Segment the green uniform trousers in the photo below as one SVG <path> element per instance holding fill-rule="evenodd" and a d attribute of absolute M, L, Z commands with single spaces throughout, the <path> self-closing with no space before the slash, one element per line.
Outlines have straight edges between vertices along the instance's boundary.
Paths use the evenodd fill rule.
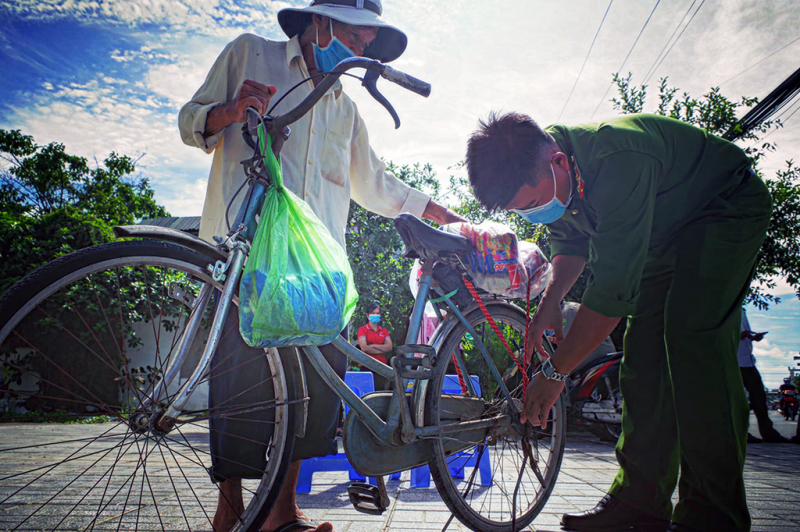
<path fill-rule="evenodd" d="M 703 531 L 750 531 L 743 476 L 749 410 L 737 361 L 741 306 L 753 274 L 756 258 L 765 235 L 771 212 L 771 199 L 765 184 L 751 175 L 730 193 L 717 197 L 682 228 L 671 242 L 650 248 L 635 311 L 629 319 L 624 341 L 624 355 L 619 373 L 623 401 L 622 434 L 615 449 L 620 468 L 609 493 L 640 510 Z M 673 511 L 671 500 L 680 473 L 679 500 Z"/>

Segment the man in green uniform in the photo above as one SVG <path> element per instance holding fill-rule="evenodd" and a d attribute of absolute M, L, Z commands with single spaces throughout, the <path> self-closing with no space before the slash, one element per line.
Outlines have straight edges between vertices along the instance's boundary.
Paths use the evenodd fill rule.
<path fill-rule="evenodd" d="M 666 531 L 749 531 L 750 523 L 742 475 L 747 435 L 748 410 L 736 357 L 741 307 L 769 221 L 772 203 L 764 183 L 753 174 L 748 157 L 737 147 L 698 128 L 661 116 L 631 115 L 599 123 L 572 126 L 554 125 L 543 130 L 525 114 L 491 115 L 469 139 L 466 163 L 473 193 L 485 208 L 512 210 L 533 223 L 548 223 L 554 273 L 530 328 L 529 344 L 539 349 L 544 329 L 555 329 L 559 347 L 528 387 L 522 419 L 544 428 L 549 411 L 563 388 L 563 380 L 614 328 L 622 317 L 628 317 L 620 379 L 623 402 L 623 431 L 616 448 L 620 469 L 606 497 L 591 511 L 563 516 L 565 529 L 592 532 L 627 530 Z M 571 330 L 564 339 L 559 302 L 588 264 L 592 275 Z M 673 508 L 670 497 L 679 481 L 680 502 Z"/>

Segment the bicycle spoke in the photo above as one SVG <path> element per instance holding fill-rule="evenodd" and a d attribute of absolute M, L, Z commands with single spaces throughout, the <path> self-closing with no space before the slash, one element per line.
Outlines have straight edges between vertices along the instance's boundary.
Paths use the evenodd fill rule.
<path fill-rule="evenodd" d="M 176 459 L 172 450 L 168 445 L 167 448 L 170 452 L 173 460 L 181 473 L 184 480 L 191 491 L 201 510 L 210 524 L 211 524 L 213 529 L 213 524 L 206 511 L 195 490 L 177 459 Z"/>
<path fill-rule="evenodd" d="M 563 445 L 563 423 L 559 425 L 560 419 L 552 417 L 547 431 L 536 431 L 526 436 L 518 423 L 493 425 L 483 433 L 470 429 L 463 434 L 447 434 L 434 438 L 436 452 L 431 464 L 437 471 L 437 488 L 448 491 L 448 505 L 456 517 L 469 527 L 485 527 L 487 521 L 497 526 L 518 529 L 528 525 L 543 506 L 553 486 L 560 462 Z M 509 413 L 517 411 L 518 405 L 508 405 L 508 397 L 519 401 L 523 396 L 522 374 L 512 356 L 520 356 L 525 327 L 525 314 L 507 305 L 491 304 L 486 309 L 501 307 L 500 316 L 494 316 L 497 326 L 491 326 L 483 316 L 468 318 L 474 338 L 466 338 L 468 328 L 457 324 L 442 341 L 440 352 L 450 353 L 463 362 L 457 384 L 473 382 L 476 376 L 481 390 L 476 397 L 464 392 L 435 390 L 431 397 L 439 398 L 436 412 L 439 422 L 457 426 L 459 422 L 502 418 L 508 421 Z M 484 483 L 487 477 L 482 476 L 479 484 L 476 475 L 481 473 L 481 461 L 485 472 L 488 465 L 493 481 Z M 548 442 L 561 447 L 554 452 L 551 445 L 539 445 L 538 438 L 549 438 Z M 433 385 L 444 389 L 444 379 L 439 379 Z M 523 454 L 522 442 L 531 448 Z M 482 442 L 475 435 L 486 435 Z M 477 347 L 482 343 L 486 353 Z"/>
<path fill-rule="evenodd" d="M 198 264 L 197 254 L 170 244 L 138 240 L 107 244 L 60 259 L 57 266 L 46 264 L 49 274 L 29 277 L 19 299 L 1 302 L 15 325 L 0 340 L 0 362 L 4 377 L 0 395 L 16 413 L 3 418 L 18 424 L 0 431 L 0 513 L 3 530 L 153 531 L 215 529 L 213 506 L 227 499 L 207 471 L 210 466 L 248 472 L 242 487 L 244 508 L 236 506 L 237 528 L 249 529 L 266 504 L 273 505 L 278 492 L 272 491 L 280 462 L 291 456 L 286 438 L 293 413 L 289 406 L 304 399 L 287 398 L 283 365 L 260 352 L 249 358 L 236 348 L 214 355 L 213 368 L 203 368 L 200 385 L 213 385 L 243 372 L 260 375 L 253 384 L 237 388 L 206 408 L 194 395 L 170 432 L 164 435 L 154 423 L 179 392 L 163 380 L 169 367 L 185 376 L 196 368 L 198 341 L 187 334 L 189 322 L 202 320 L 197 335 L 205 334 L 209 304 L 199 305 L 198 290 L 211 281 L 205 264 Z M 261 446 L 268 466 L 241 463 L 210 447 L 209 437 Z M 216 423 L 223 418 L 254 425 L 252 434 Z M 179 347 L 190 348 L 181 368 L 176 366 Z M 223 336 L 240 333 L 236 327 L 224 330 Z M 261 388 L 270 394 L 248 399 Z"/>
<path fill-rule="evenodd" d="M 136 473 L 138 470 L 138 461 L 137 466 L 131 474 L 125 479 L 106 504 L 96 515 L 95 520 L 102 514 L 125 487 L 129 481 L 134 481 Z M 118 515 L 114 515 L 103 520 L 98 523 L 92 522 L 91 526 L 93 531 L 94 524 L 102 524 L 113 521 Z M 132 448 L 133 445 L 138 443 L 140 435 L 134 435 L 134 441 L 129 445 L 128 449 Z M 144 458 L 145 460 L 155 449 L 155 447 L 148 451 Z M 124 510 L 123 513 L 119 515 L 121 520 L 124 514 Z M 140 452 L 139 462 L 141 462 L 142 457 Z"/>
<path fill-rule="evenodd" d="M 37 347 L 30 343 L 28 340 L 21 336 L 15 331 L 12 332 L 32 349 L 37 352 L 51 364 L 68 378 L 80 387 L 95 399 L 96 403 L 92 404 L 104 404 L 101 400 L 84 385 L 78 381 L 75 377 L 71 375 L 59 365 L 54 362 Z M 86 400 L 86 398 L 78 396 L 82 399 Z M 69 392 L 72 393 L 77 396 L 74 392 Z"/>
<path fill-rule="evenodd" d="M 116 460 L 115 463 L 105 471 L 90 489 L 86 491 L 82 497 L 75 504 L 59 522 L 53 529 L 53 531 L 57 530 L 58 528 L 72 513 L 83 501 L 88 496 L 90 492 L 96 488 L 103 479 L 110 471 L 113 476 L 113 468 L 116 464 Z M 124 443 L 130 433 L 130 430 L 121 444 L 124 445 Z M 117 454 L 118 458 L 122 447 L 120 446 Z"/>
<path fill-rule="evenodd" d="M 103 451 L 98 451 L 75 457 L 74 455 L 80 452 L 91 444 L 93 442 L 89 442 L 73 453 L 65 459 L 52 464 L 41 466 L 34 469 L 0 478 L 0 482 L 26 474 L 32 473 L 49 467 L 49 470 L 33 480 L 37 480 L 54 468 L 69 462 L 97 454 Z M 118 424 L 102 434 L 104 435 L 120 425 Z M 0 502 L 1 504 L 7 501 L 13 494 Z"/>
<path fill-rule="evenodd" d="M 17 529 L 26 522 L 43 508 L 46 506 L 67 488 L 80 478 L 101 460 L 117 447 L 117 445 L 106 450 L 106 453 L 98 459 L 65 486 L 60 489 L 46 501 L 12 529 L 12 532 Z"/>
<path fill-rule="evenodd" d="M 174 492 L 178 501 L 179 506 L 184 519 L 186 523 L 187 529 L 191 532 L 191 528 L 182 503 L 180 499 L 180 496 L 174 482 L 174 480 L 165 459 L 161 446 L 158 446 L 159 452 L 161 456 L 167 473 Z"/>
<path fill-rule="evenodd" d="M 126 454 L 128 449 L 130 449 L 130 445 L 128 446 L 123 454 L 122 447 L 119 448 L 117 456 L 111 466 L 110 473 L 99 502 L 97 511 L 94 518 L 90 524 L 92 532 L 94 529 L 94 524 L 97 518 L 100 514 L 100 509 L 104 500 L 117 465 L 122 457 Z M 127 437 L 133 433 L 129 430 L 126 434 L 123 444 Z M 137 437 L 134 433 L 134 439 Z"/>

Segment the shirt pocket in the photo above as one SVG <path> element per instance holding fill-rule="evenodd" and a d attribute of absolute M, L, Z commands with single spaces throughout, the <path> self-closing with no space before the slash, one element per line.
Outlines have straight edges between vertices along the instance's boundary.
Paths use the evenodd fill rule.
<path fill-rule="evenodd" d="M 322 176 L 329 181 L 340 186 L 345 186 L 349 174 L 350 162 L 350 138 L 343 134 L 332 129 L 326 129 L 321 161 L 320 166 Z"/>

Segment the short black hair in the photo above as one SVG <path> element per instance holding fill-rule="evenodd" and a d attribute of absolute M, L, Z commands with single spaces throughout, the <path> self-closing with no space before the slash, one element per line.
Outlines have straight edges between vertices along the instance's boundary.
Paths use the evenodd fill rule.
<path fill-rule="evenodd" d="M 367 307 L 367 314 L 370 314 L 380 307 L 380 303 L 376 301 L 372 301 Z"/>
<path fill-rule="evenodd" d="M 469 180 L 473 193 L 482 206 L 491 212 L 506 207 L 525 183 L 535 184 L 537 176 L 548 160 L 542 155 L 553 146 L 554 139 L 540 128 L 534 120 L 522 113 L 505 113 L 491 112 L 487 120 L 479 120 L 479 128 L 471 135 L 467 145 L 466 164 Z"/>

